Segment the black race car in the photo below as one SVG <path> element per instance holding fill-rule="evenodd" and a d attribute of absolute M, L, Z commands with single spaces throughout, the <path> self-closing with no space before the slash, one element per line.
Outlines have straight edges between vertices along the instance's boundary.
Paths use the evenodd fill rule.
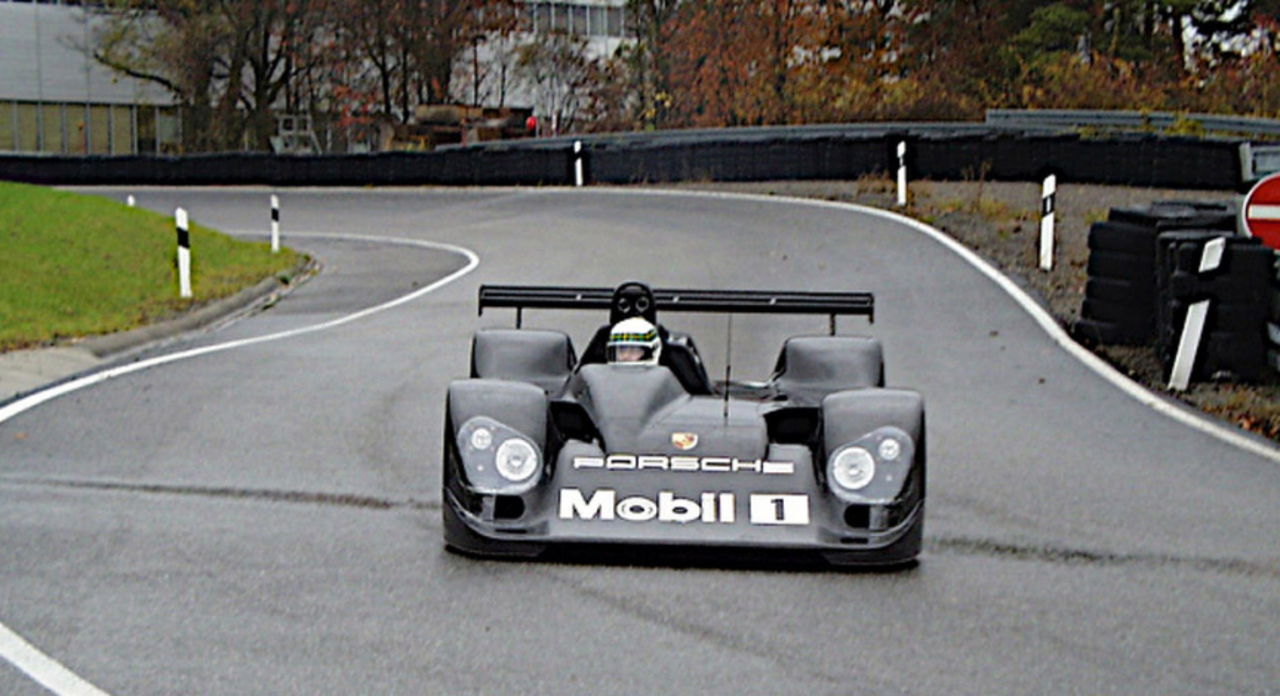
<path fill-rule="evenodd" d="M 836 315 L 875 316 L 871 294 L 705 290 L 654 290 L 635 282 L 616 288 L 481 286 L 479 306 L 516 308 L 516 328 L 483 328 L 473 336 L 470 378 L 451 382 L 447 396 L 443 453 L 444 542 L 452 550 L 485 557 L 535 557 L 548 552 L 656 552 L 764 560 L 813 559 L 836 565 L 890 565 L 912 561 L 921 549 L 925 493 L 925 411 L 920 393 L 885 387 L 881 344 L 874 338 L 835 335 Z M 611 325 L 638 316 L 657 325 L 658 309 L 683 312 L 829 314 L 832 335 L 791 337 L 782 346 L 774 374 L 766 383 L 712 383 L 691 337 L 661 329 L 661 362 L 642 366 L 609 363 L 603 346 Z M 525 308 L 610 310 L 610 319 L 579 358 L 565 332 L 520 328 Z"/>

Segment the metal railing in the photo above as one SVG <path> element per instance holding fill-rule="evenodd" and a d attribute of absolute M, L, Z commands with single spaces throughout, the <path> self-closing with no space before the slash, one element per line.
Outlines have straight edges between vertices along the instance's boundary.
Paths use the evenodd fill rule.
<path fill-rule="evenodd" d="M 466 145 L 447 145 L 436 149 L 443 150 L 470 149 L 563 149 L 578 141 L 594 146 L 609 145 L 637 147 L 661 145 L 678 145 L 729 140 L 736 142 L 792 141 L 809 139 L 882 137 L 893 133 L 913 138 L 944 138 L 960 136 L 1017 135 L 1052 135 L 1064 131 L 1058 127 L 993 124 L 978 122 L 873 122 L 869 123 L 841 123 L 786 126 L 751 126 L 724 128 L 683 129 L 564 135 L 531 139 L 490 141 Z"/>
<path fill-rule="evenodd" d="M 993 126 L 1055 128 L 1065 129 L 1089 127 L 1107 129 L 1140 130 L 1165 130 L 1182 123 L 1196 122 L 1208 132 L 1280 138 L 1280 120 L 1251 117 L 1196 113 L 1083 110 L 1032 110 L 988 109 L 986 113 L 986 123 Z"/>

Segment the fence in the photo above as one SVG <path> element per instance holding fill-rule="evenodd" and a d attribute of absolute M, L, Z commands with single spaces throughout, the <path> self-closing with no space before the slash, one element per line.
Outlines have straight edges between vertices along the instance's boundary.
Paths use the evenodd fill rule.
<path fill-rule="evenodd" d="M 1047 170 L 1055 171 L 1063 182 L 1207 189 L 1239 189 L 1242 185 L 1241 148 L 1239 142 L 1134 134 L 1095 139 L 1041 131 L 983 128 L 970 124 L 915 125 L 883 124 L 875 126 L 830 126 L 684 131 L 582 137 L 587 182 L 619 184 L 697 179 L 731 181 L 779 179 L 845 179 L 891 171 L 897 165 L 896 143 L 907 140 L 911 178 L 1017 180 L 1037 180 Z M 496 143 L 418 153 L 299 156 L 240 153 L 175 157 L 131 156 L 96 157 L 0 156 L 0 179 L 46 184 L 225 185 L 546 185 L 573 182 L 572 139 Z"/>

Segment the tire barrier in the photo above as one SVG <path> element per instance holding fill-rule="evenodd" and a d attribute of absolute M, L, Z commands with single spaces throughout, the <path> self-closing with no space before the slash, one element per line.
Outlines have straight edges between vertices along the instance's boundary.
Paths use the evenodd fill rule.
<path fill-rule="evenodd" d="M 1236 224 L 1236 209 L 1229 204 L 1188 201 L 1162 201 L 1140 208 L 1112 208 L 1106 221 L 1093 223 L 1088 236 L 1089 260 L 1085 297 L 1080 319 L 1075 326 L 1076 335 L 1089 341 L 1114 344 L 1137 345 L 1150 343 L 1155 336 L 1157 312 L 1157 238 L 1163 232 L 1191 228 L 1232 232 Z"/>
<path fill-rule="evenodd" d="M 876 127 L 860 124 L 847 126 L 755 128 L 583 136 L 579 138 L 500 141 L 434 151 L 312 156 L 241 153 L 180 156 L 100 156 L 80 157 L 0 156 L 0 179 L 42 184 L 231 185 L 314 186 L 351 185 L 560 185 L 574 182 L 574 140 L 581 140 L 585 183 L 623 183 L 692 180 L 849 179 L 872 174 L 890 174 L 897 168 L 897 144 L 908 142 L 907 164 L 913 179 L 1039 181 L 1050 168 L 1065 182 L 1231 190 L 1241 187 L 1241 165 L 1237 142 L 1147 135 L 1122 135 L 1090 140 L 1078 135 L 906 124 Z"/>
<path fill-rule="evenodd" d="M 1277 294 L 1275 282 L 1275 253 L 1254 239 L 1223 230 L 1180 230 L 1160 233 L 1156 244 L 1157 312 L 1155 346 L 1171 382 L 1175 381 L 1179 350 L 1193 342 L 1194 359 L 1184 355 L 1186 376 L 1190 381 L 1228 377 L 1248 381 L 1260 380 L 1269 373 L 1268 350 L 1272 348 L 1268 336 L 1268 314 Z M 1204 304 L 1204 321 L 1199 340 L 1186 336 L 1189 315 L 1197 304 Z"/>

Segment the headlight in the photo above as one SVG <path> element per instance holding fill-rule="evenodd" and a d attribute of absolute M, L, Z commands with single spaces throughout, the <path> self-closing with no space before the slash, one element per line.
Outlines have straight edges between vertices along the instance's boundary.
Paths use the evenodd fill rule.
<path fill-rule="evenodd" d="M 869 452 L 861 447 L 851 446 L 841 450 L 833 457 L 831 475 L 838 485 L 847 490 L 856 491 L 865 488 L 874 478 L 876 469 L 875 460 Z"/>
<path fill-rule="evenodd" d="M 472 490 L 485 494 L 513 495 L 525 492 L 537 483 L 542 456 L 538 445 L 525 434 L 491 418 L 477 416 L 467 420 L 458 430 L 455 440 L 467 480 Z"/>
<path fill-rule="evenodd" d="M 498 448 L 496 456 L 496 468 L 503 477 L 513 482 L 521 482 L 527 480 L 537 471 L 539 464 L 537 452 L 532 445 L 525 440 L 517 438 L 513 438 L 504 441 Z"/>
<path fill-rule="evenodd" d="M 480 450 L 487 450 L 492 444 L 492 431 L 484 427 L 478 425 L 471 433 L 469 440 L 473 448 Z"/>
<path fill-rule="evenodd" d="M 887 461 L 894 461 L 901 455 L 901 445 L 898 440 L 891 437 L 887 437 L 881 441 L 877 449 L 880 458 Z"/>
<path fill-rule="evenodd" d="M 915 443 L 908 433 L 894 426 L 884 426 L 835 448 L 828 457 L 827 470 L 829 484 L 833 492 L 844 501 L 863 504 L 890 503 L 899 496 L 915 463 Z"/>

